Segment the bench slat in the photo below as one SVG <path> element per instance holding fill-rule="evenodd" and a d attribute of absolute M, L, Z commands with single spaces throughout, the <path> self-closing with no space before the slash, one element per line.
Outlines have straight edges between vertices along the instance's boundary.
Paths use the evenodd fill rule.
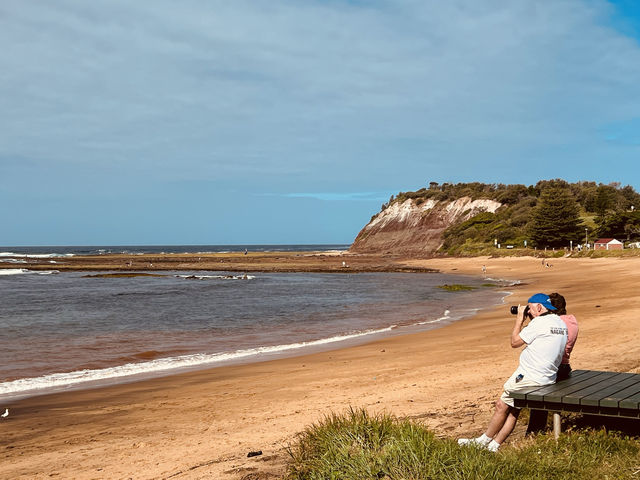
<path fill-rule="evenodd" d="M 571 373 L 570 379 L 571 378 L 573 378 L 578 377 L 585 374 L 590 374 L 594 372 L 593 370 L 583 370 L 579 369 L 577 370 L 573 370 Z"/>
<path fill-rule="evenodd" d="M 640 392 L 639 392 L 619 402 L 619 407 L 622 409 L 627 409 L 636 410 L 640 409 Z"/>
<path fill-rule="evenodd" d="M 619 402 L 639 392 L 640 390 L 640 375 L 635 374 L 631 374 L 632 376 L 619 383 L 606 388 L 601 391 L 602 396 L 599 401 L 599 406 L 606 407 L 615 408 L 619 407 Z"/>
<path fill-rule="evenodd" d="M 572 373 L 571 377 L 555 384 L 548 385 L 541 387 L 533 387 L 514 392 L 510 395 L 514 398 L 538 401 L 542 401 L 545 399 L 545 395 L 561 387 L 564 387 L 576 384 L 600 374 L 604 372 L 590 371 L 578 371 L 574 374 Z"/>
<path fill-rule="evenodd" d="M 565 395 L 562 399 L 562 404 L 574 404 L 598 406 L 600 398 L 604 398 L 601 392 L 605 389 L 615 386 L 626 379 L 633 378 L 635 374 L 627 373 L 620 373 L 618 374 L 575 392 Z"/>
<path fill-rule="evenodd" d="M 577 392 L 585 388 L 609 379 L 617 373 L 614 372 L 594 372 L 597 374 L 580 381 L 584 376 L 580 377 L 576 383 L 570 384 L 556 384 L 557 389 L 551 389 L 548 393 L 544 395 L 544 401 L 558 403 L 562 403 L 563 397 L 572 393 Z"/>

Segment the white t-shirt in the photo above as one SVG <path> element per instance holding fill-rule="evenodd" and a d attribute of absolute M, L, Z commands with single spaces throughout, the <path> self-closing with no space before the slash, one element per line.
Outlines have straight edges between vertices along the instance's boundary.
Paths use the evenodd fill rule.
<path fill-rule="evenodd" d="M 548 314 L 534 318 L 520 333 L 520 337 L 527 345 L 520 355 L 520 368 L 527 379 L 537 382 L 542 385 L 550 384 L 555 382 L 558 368 L 563 356 L 567 338 L 567 327 L 560 317 L 554 314 Z"/>

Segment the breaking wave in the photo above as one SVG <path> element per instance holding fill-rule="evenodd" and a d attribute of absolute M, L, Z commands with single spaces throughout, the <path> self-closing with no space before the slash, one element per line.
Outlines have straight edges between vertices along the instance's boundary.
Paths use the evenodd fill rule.
<path fill-rule="evenodd" d="M 32 274 L 45 275 L 56 274 L 60 272 L 57 270 L 45 270 L 37 271 L 26 269 L 0 269 L 0 275 L 4 275 L 6 276 L 13 275 Z"/>
<path fill-rule="evenodd" d="M 188 275 L 181 274 L 179 275 L 175 275 L 176 278 L 190 279 L 195 280 L 219 279 L 240 280 L 250 280 L 255 279 L 255 276 L 249 275 L 194 275 L 196 274 Z"/>
<path fill-rule="evenodd" d="M 49 258 L 68 257 L 72 257 L 76 255 L 72 253 L 52 253 L 40 254 L 32 253 L 24 254 L 26 253 L 6 252 L 0 252 L 0 257 L 11 257 L 34 258 Z"/>

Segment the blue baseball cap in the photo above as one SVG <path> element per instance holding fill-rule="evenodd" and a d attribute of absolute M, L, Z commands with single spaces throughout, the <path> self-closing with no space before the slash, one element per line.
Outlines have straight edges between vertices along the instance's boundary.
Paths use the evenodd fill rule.
<path fill-rule="evenodd" d="M 536 293 L 528 299 L 528 303 L 536 303 L 540 304 L 549 310 L 554 311 L 557 309 L 551 303 L 549 296 L 543 293 Z"/>

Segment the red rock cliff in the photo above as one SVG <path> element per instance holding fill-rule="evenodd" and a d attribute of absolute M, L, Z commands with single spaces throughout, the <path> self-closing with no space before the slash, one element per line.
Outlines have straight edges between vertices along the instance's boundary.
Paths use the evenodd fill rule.
<path fill-rule="evenodd" d="M 503 204 L 493 200 L 483 199 L 473 200 L 469 197 L 463 197 L 453 201 L 440 201 L 428 199 L 418 206 L 410 199 L 403 202 L 395 202 L 379 213 L 361 230 L 351 247 L 350 251 L 356 253 L 390 253 L 413 254 L 432 254 L 443 244 L 443 231 L 451 225 L 460 223 L 484 211 L 494 212 Z"/>

